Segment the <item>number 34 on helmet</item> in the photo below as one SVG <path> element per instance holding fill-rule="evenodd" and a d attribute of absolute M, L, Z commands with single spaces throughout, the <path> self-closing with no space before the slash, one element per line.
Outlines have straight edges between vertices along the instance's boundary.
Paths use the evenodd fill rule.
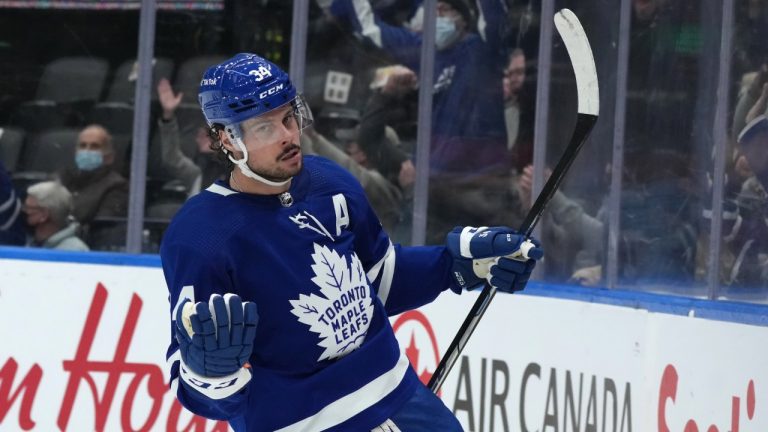
<path fill-rule="evenodd" d="M 209 68 L 201 80 L 198 99 L 207 122 L 209 126 L 220 125 L 235 138 L 243 138 L 238 124 L 247 119 L 261 115 L 290 102 L 294 108 L 300 131 L 312 124 L 312 114 L 302 95 L 298 94 L 289 77 L 284 71 L 269 61 L 255 54 L 240 53 L 222 63 Z"/>

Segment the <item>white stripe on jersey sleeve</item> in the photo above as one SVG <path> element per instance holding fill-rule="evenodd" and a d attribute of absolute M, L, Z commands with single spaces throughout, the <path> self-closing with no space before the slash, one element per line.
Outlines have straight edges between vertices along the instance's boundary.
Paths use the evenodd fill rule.
<path fill-rule="evenodd" d="M 367 273 L 368 280 L 372 282 L 381 274 L 381 279 L 378 291 L 378 295 L 383 305 L 385 305 L 390 291 L 395 268 L 396 255 L 393 244 L 390 242 L 386 253 Z"/>
<path fill-rule="evenodd" d="M 9 204 L 15 204 L 15 207 L 13 213 L 6 223 L 0 226 L 0 230 L 7 230 L 15 223 L 21 212 L 22 205 L 20 201 L 16 199 L 14 194 L 12 192 L 11 200 L 9 200 Z M 4 208 L 0 210 L 0 211 L 4 211 Z"/>
<path fill-rule="evenodd" d="M 11 189 L 9 198 L 4 202 L 0 205 L 0 212 L 6 211 L 7 210 L 18 201 L 17 200 L 14 190 L 12 190 Z"/>

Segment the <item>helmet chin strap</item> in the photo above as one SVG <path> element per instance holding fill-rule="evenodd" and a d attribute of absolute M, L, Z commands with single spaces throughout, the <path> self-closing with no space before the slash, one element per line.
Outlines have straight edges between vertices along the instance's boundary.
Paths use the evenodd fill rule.
<path fill-rule="evenodd" d="M 286 185 L 291 181 L 292 177 L 280 182 L 271 181 L 253 172 L 247 164 L 248 156 L 248 152 L 241 138 L 239 137 L 234 137 L 234 141 L 235 143 L 243 153 L 243 157 L 239 160 L 235 159 L 231 153 L 227 155 L 228 159 L 239 167 L 240 171 L 247 177 L 273 187 L 281 187 Z"/>

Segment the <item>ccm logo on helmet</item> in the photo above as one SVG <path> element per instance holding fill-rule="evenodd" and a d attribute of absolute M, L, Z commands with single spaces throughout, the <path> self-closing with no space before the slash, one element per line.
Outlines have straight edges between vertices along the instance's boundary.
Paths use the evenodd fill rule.
<path fill-rule="evenodd" d="M 251 70 L 248 74 L 251 75 L 255 76 L 257 81 L 261 81 L 267 77 L 271 77 L 272 76 L 271 72 L 267 68 L 263 66 L 259 66 L 258 69 Z"/>
<path fill-rule="evenodd" d="M 267 97 L 275 94 L 279 91 L 283 89 L 285 85 L 286 84 L 282 83 L 280 84 L 275 86 L 259 94 L 259 99 L 263 99 Z"/>
<path fill-rule="evenodd" d="M 217 79 L 215 78 L 203 78 L 200 84 L 201 86 L 210 85 L 215 85 L 217 81 Z"/>

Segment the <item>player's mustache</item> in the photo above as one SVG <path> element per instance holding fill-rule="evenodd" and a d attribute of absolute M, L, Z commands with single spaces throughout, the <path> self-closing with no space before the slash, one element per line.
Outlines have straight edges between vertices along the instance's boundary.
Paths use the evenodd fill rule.
<path fill-rule="evenodd" d="M 281 160 L 287 155 L 295 150 L 299 150 L 299 152 L 301 148 L 299 145 L 295 144 L 291 144 L 282 151 L 281 153 L 277 158 L 278 161 Z"/>

